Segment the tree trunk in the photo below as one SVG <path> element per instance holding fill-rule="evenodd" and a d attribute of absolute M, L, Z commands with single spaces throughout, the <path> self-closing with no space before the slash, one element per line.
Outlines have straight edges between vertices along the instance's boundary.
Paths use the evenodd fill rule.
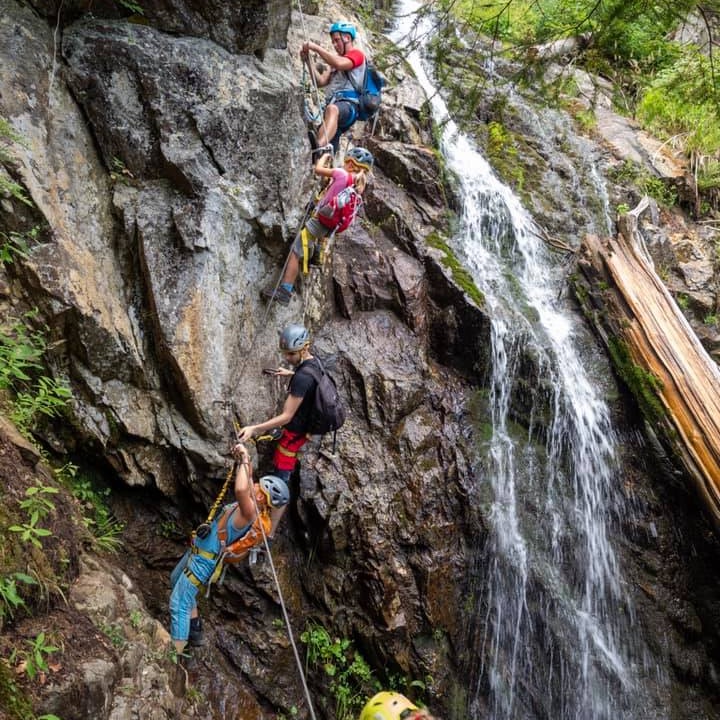
<path fill-rule="evenodd" d="M 581 247 L 578 266 L 587 283 L 578 282 L 577 291 L 584 308 L 606 344 L 618 372 L 635 396 L 649 424 L 672 454 L 679 460 L 696 485 L 716 525 L 720 530 L 720 371 L 701 344 L 672 297 L 656 273 L 638 228 L 638 218 L 650 205 L 646 197 L 634 210 L 619 218 L 620 234 L 614 239 L 602 240 L 594 235 L 586 237 Z"/>

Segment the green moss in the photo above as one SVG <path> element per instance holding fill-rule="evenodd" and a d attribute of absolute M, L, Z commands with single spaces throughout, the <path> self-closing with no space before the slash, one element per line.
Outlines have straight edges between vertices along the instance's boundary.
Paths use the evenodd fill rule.
<path fill-rule="evenodd" d="M 521 193 L 525 182 L 525 173 L 519 157 L 518 148 L 519 143 L 513 134 L 499 122 L 491 121 L 488 125 L 487 151 L 488 157 L 491 163 L 505 181 L 512 186 L 515 191 Z"/>
<path fill-rule="evenodd" d="M 673 188 L 665 183 L 662 179 L 652 176 L 648 170 L 630 160 L 626 159 L 622 164 L 608 170 L 607 174 L 608 178 L 620 184 L 627 184 L 634 185 L 641 194 L 651 196 L 660 206 L 671 207 L 677 203 L 677 193 Z M 618 213 L 621 213 L 624 206 L 618 206 Z"/>
<path fill-rule="evenodd" d="M 0 660 L 0 706 L 6 714 L 2 716 L 10 720 L 30 720 L 35 717 L 29 700 L 20 687 L 16 684 L 13 671 L 4 660 Z"/>
<path fill-rule="evenodd" d="M 617 372 L 628 387 L 638 403 L 643 414 L 649 422 L 655 423 L 664 421 L 667 415 L 666 410 L 659 396 L 659 391 L 662 387 L 661 381 L 654 375 L 633 362 L 626 344 L 618 338 L 610 338 L 608 344 L 609 353 Z"/>
<path fill-rule="evenodd" d="M 471 275 L 462 265 L 445 241 L 437 234 L 433 233 L 426 238 L 427 245 L 443 252 L 444 256 L 441 261 L 444 266 L 450 270 L 453 280 L 470 298 L 478 307 L 482 308 L 485 304 L 485 299 L 483 294 L 476 285 Z"/>

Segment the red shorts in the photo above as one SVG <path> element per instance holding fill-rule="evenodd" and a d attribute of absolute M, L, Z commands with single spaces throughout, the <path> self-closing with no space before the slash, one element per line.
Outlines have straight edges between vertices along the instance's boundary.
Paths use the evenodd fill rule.
<path fill-rule="evenodd" d="M 294 470 L 297 460 L 297 455 L 302 446 L 307 442 L 308 438 L 307 434 L 303 433 L 297 433 L 284 429 L 276 447 L 273 459 L 273 464 L 277 470 L 286 470 L 290 471 Z"/>

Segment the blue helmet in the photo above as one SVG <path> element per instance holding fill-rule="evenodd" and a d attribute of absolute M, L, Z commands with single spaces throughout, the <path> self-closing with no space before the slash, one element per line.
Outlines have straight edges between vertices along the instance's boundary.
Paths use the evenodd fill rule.
<path fill-rule="evenodd" d="M 337 32 L 345 34 L 349 34 L 354 41 L 356 37 L 356 30 L 355 26 L 351 23 L 343 21 L 337 21 L 332 24 L 329 31 L 330 34 Z"/>

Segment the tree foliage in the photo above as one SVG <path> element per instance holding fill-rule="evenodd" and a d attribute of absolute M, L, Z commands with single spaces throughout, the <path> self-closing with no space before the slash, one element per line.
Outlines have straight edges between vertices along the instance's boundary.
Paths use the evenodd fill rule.
<path fill-rule="evenodd" d="M 720 185 L 720 83 L 715 58 L 718 42 L 714 32 L 720 32 L 720 0 L 702 3 L 695 0 L 513 0 L 437 0 L 449 25 L 460 26 L 459 35 L 477 34 L 495 40 L 493 48 L 511 56 L 524 67 L 536 62 L 538 54 L 528 50 L 567 40 L 580 40 L 572 45 L 572 64 L 612 80 L 617 91 L 615 100 L 620 111 L 636 117 L 650 130 L 664 140 L 672 140 L 690 155 L 700 187 Z M 686 26 L 694 26 L 694 32 L 684 35 L 706 38 L 697 44 L 678 39 Z"/>

